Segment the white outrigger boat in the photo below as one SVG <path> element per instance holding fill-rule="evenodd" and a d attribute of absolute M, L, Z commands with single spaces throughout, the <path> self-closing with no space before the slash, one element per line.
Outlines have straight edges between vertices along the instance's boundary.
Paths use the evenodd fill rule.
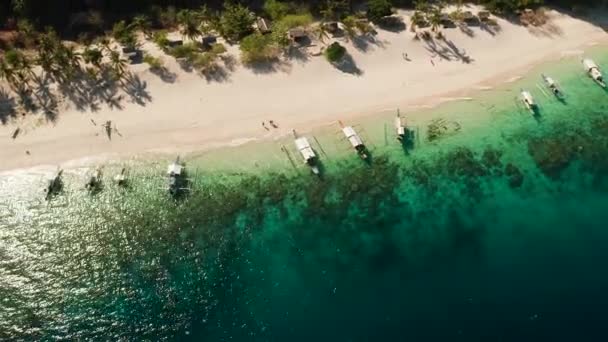
<path fill-rule="evenodd" d="M 407 136 L 407 127 L 404 121 L 400 115 L 400 113 L 398 109 L 397 114 L 397 115 L 395 119 L 395 127 L 398 141 L 402 141 L 402 142 L 406 140 Z"/>
<path fill-rule="evenodd" d="M 521 93 L 521 97 L 522 101 L 528 110 L 529 110 L 533 113 L 536 113 L 537 107 L 537 106 L 530 92 L 522 89 Z"/>
<path fill-rule="evenodd" d="M 114 181 L 117 185 L 121 186 L 125 186 L 127 185 L 127 181 L 126 168 L 123 167 L 121 170 L 120 174 L 119 174 L 114 177 Z"/>
<path fill-rule="evenodd" d="M 307 138 L 298 136 L 295 130 L 293 130 L 295 140 L 295 144 L 298 150 L 302 156 L 306 164 L 310 167 L 312 172 L 317 175 L 321 174 L 318 165 L 318 159 Z"/>
<path fill-rule="evenodd" d="M 102 181 L 102 176 L 101 167 L 99 167 L 95 169 L 95 171 L 91 175 L 88 180 L 85 184 L 85 188 L 89 191 L 95 191 L 100 189 Z"/>
<path fill-rule="evenodd" d="M 352 126 L 344 126 L 340 120 L 339 123 L 342 128 L 342 131 L 361 159 L 368 161 L 369 155 L 365 146 L 361 138 L 356 132 Z"/>
<path fill-rule="evenodd" d="M 45 198 L 48 200 L 54 195 L 59 192 L 60 192 L 63 186 L 61 178 L 63 173 L 63 170 L 58 167 L 56 172 L 49 178 L 48 177 L 46 186 L 44 190 L 46 194 Z"/>
<path fill-rule="evenodd" d="M 184 189 L 182 186 L 181 182 L 184 176 L 185 170 L 184 165 L 180 161 L 179 155 L 176 160 L 170 164 L 167 169 L 167 178 L 168 176 L 167 185 L 167 189 L 169 193 L 173 196 L 179 195 L 180 190 Z"/>
<path fill-rule="evenodd" d="M 563 97 L 563 94 L 561 90 L 556 81 L 552 78 L 543 74 L 541 74 L 541 76 L 546 85 L 556 97 L 561 98 Z"/>
<path fill-rule="evenodd" d="M 586 58 L 582 60 L 583 67 L 584 65 L 585 70 L 591 78 L 603 88 L 606 88 L 606 84 L 603 77 L 601 71 L 598 66 L 593 60 Z"/>

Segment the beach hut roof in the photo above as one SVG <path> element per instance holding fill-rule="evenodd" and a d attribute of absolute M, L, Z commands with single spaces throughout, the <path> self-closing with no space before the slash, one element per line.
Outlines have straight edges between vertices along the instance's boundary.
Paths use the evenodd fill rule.
<path fill-rule="evenodd" d="M 464 20 L 471 20 L 476 18 L 474 14 L 470 11 L 467 11 L 463 12 L 462 16 Z"/>
<path fill-rule="evenodd" d="M 180 175 L 182 171 L 183 166 L 175 162 L 168 166 L 167 173 L 168 174 Z"/>
<path fill-rule="evenodd" d="M 307 160 L 317 157 L 316 156 L 311 146 L 306 137 L 300 137 L 295 140 L 295 143 L 297 148 L 300 152 L 306 161 Z"/>
<path fill-rule="evenodd" d="M 306 36 L 306 31 L 301 27 L 297 27 L 289 30 L 288 33 L 289 37 L 293 38 L 292 39 L 304 37 Z"/>
<path fill-rule="evenodd" d="M 347 138 L 353 147 L 357 147 L 363 145 L 363 143 L 361 139 L 356 132 L 351 126 L 347 126 L 342 128 L 342 130 L 344 134 Z"/>
<path fill-rule="evenodd" d="M 490 18 L 490 12 L 488 11 L 482 11 L 478 12 L 478 15 L 480 19 L 486 19 Z"/>
<path fill-rule="evenodd" d="M 256 20 L 256 26 L 258 30 L 262 33 L 270 32 L 270 26 L 266 19 L 261 17 L 258 17 Z"/>

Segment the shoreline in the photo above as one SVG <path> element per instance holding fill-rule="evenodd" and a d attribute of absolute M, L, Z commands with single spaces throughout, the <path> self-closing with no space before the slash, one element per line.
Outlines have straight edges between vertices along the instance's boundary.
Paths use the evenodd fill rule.
<path fill-rule="evenodd" d="M 432 116 L 423 117 L 417 113 L 449 103 L 471 100 L 487 91 L 510 83 L 524 77 L 527 71 L 540 65 L 570 57 L 578 49 L 586 49 L 608 41 L 608 35 L 604 33 L 586 37 L 584 42 L 569 41 L 548 51 L 543 50 L 540 58 L 528 58 L 515 67 L 501 66 L 497 72 L 491 75 L 467 75 L 466 67 L 455 65 L 455 61 L 442 61 L 448 69 L 437 77 L 451 78 L 453 84 L 442 87 L 458 88 L 444 93 L 438 85 L 433 89 L 423 86 L 427 96 L 411 96 L 396 102 L 393 98 L 404 89 L 395 92 L 395 88 L 379 89 L 379 93 L 393 91 L 382 104 L 374 95 L 360 103 L 371 100 L 377 104 L 356 108 L 345 108 L 338 112 L 329 109 L 324 112 L 302 118 L 306 114 L 290 108 L 290 98 L 282 99 L 283 104 L 270 103 L 258 104 L 282 108 L 276 111 L 280 128 L 270 133 L 263 131 L 259 125 L 260 115 L 255 113 L 248 115 L 239 113 L 239 125 L 229 125 L 225 113 L 216 114 L 203 122 L 198 115 L 184 115 L 176 126 L 171 126 L 167 120 L 161 121 L 163 111 L 180 99 L 170 98 L 164 103 L 156 103 L 156 99 L 144 107 L 129 106 L 137 113 L 127 113 L 131 108 L 125 108 L 120 111 L 101 111 L 103 115 L 114 118 L 122 126 L 120 114 L 130 115 L 131 125 L 139 130 L 134 138 L 128 137 L 117 144 L 94 138 L 89 134 L 74 135 L 73 129 L 84 128 L 92 117 L 81 112 L 62 114 L 56 126 L 64 125 L 59 134 L 54 134 L 52 127 L 48 124 L 20 137 L 0 151 L 0 157 L 5 161 L 0 167 L 2 173 L 18 170 L 42 168 L 46 165 L 71 164 L 75 167 L 87 165 L 87 161 L 122 159 L 133 157 L 146 159 L 148 155 L 170 154 L 178 152 L 182 154 L 197 154 L 228 147 L 282 139 L 294 128 L 304 133 L 320 129 L 340 119 L 359 120 L 373 117 L 384 111 L 399 108 L 413 120 L 432 119 Z M 161 84 L 176 93 L 182 88 L 186 94 L 181 94 L 183 99 L 197 87 L 212 88 L 238 87 L 238 83 L 218 84 L 206 84 L 200 79 L 185 79 L 182 84 Z M 277 84 L 300 86 L 297 78 L 303 76 L 278 73 L 259 77 L 279 79 Z M 333 74 L 322 74 L 330 79 L 355 85 L 355 90 L 360 82 L 365 86 L 368 81 L 343 75 L 332 69 Z M 308 68 L 328 67 L 323 60 L 312 60 L 293 68 L 300 68 L 299 72 L 309 73 Z M 388 48 L 371 52 L 365 57 L 381 64 L 387 53 Z M 162 113 L 149 122 L 140 120 L 147 110 Z M 15 125 L 0 126 L 0 137 L 8 136 Z M 38 150 L 35 157 L 24 157 L 23 149 Z M 349 99 L 333 99 L 328 96 L 327 101 L 337 101 L 345 105 L 349 103 Z M 424 47 L 422 42 L 408 41 L 407 44 Z M 375 84 L 382 84 L 382 80 L 372 80 L 369 89 Z M 233 100 L 225 99 L 217 103 L 228 105 Z M 367 78 L 380 78 L 387 75 L 381 73 Z M 413 76 L 424 77 L 429 76 L 422 71 Z M 409 31 L 397 34 L 409 38 Z M 313 100 L 309 107 L 319 106 Z M 94 113 L 96 120 L 100 120 L 99 113 Z M 569 22 L 576 20 L 568 17 Z M 383 56 L 374 56 L 382 52 Z M 399 88 L 412 86 L 408 84 Z M 460 81 L 455 84 L 454 78 Z"/>

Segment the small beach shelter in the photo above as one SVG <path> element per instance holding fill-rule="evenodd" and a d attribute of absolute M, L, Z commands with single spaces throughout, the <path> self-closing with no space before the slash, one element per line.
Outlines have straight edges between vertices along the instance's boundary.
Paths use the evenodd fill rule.
<path fill-rule="evenodd" d="M 464 22 L 468 25 L 476 25 L 479 23 L 479 19 L 470 11 L 465 11 L 462 17 Z"/>
<path fill-rule="evenodd" d="M 255 28 L 262 34 L 266 34 L 271 32 L 270 25 L 267 20 L 261 17 L 257 17 L 256 21 L 255 22 Z"/>
<path fill-rule="evenodd" d="M 339 28 L 338 22 L 334 21 L 328 21 L 330 22 L 326 22 L 322 23 L 323 27 L 329 32 L 333 34 L 337 32 L 338 32 Z"/>
<path fill-rule="evenodd" d="M 301 27 L 291 28 L 287 33 L 288 37 L 292 42 L 297 43 L 304 43 L 308 37 L 306 31 Z"/>
<path fill-rule="evenodd" d="M 489 11 L 480 11 L 479 13 L 478 11 L 478 16 L 481 21 L 484 22 L 489 20 L 491 15 Z"/>

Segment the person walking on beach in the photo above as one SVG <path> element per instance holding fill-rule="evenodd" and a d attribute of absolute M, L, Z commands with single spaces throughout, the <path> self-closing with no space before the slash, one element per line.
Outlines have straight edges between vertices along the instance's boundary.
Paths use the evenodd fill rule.
<path fill-rule="evenodd" d="M 268 131 L 269 129 L 265 124 L 265 122 L 262 122 L 262 127 L 266 130 Z"/>
<path fill-rule="evenodd" d="M 269 122 L 272 127 L 274 128 L 278 128 L 278 125 L 272 120 L 269 121 Z"/>
<path fill-rule="evenodd" d="M 102 126 L 105 128 L 106 132 L 107 135 L 109 140 L 111 140 L 112 127 L 111 126 L 111 120 L 109 120 Z"/>

